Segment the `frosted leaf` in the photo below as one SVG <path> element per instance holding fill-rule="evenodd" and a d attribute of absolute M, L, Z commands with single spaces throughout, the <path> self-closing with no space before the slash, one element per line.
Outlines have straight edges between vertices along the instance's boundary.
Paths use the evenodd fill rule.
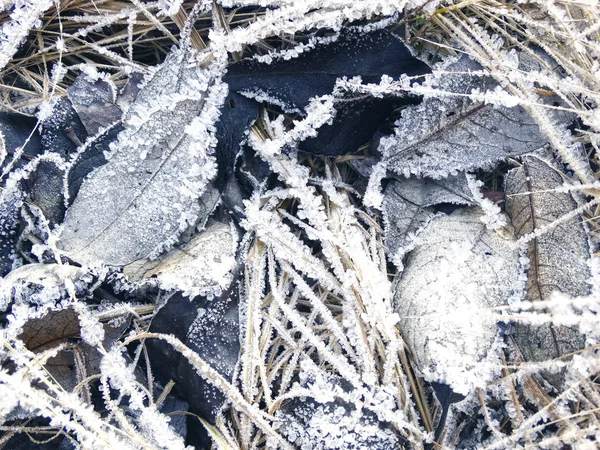
<path fill-rule="evenodd" d="M 304 114 L 311 98 L 333 93 L 337 79 L 344 77 L 360 77 L 367 82 L 379 81 L 382 76 L 398 78 L 405 76 L 415 76 L 429 72 L 429 67 L 411 54 L 409 50 L 397 36 L 385 29 L 366 30 L 355 27 L 349 27 L 341 31 L 338 37 L 321 40 L 313 47 L 297 52 L 288 53 L 284 58 L 275 58 L 269 65 L 253 59 L 246 59 L 230 66 L 225 79 L 231 90 L 261 102 L 272 103 L 287 112 L 300 112 Z M 395 107 L 417 101 L 411 97 L 393 97 L 377 98 L 370 96 L 343 95 L 335 102 L 336 116 L 320 127 L 318 134 L 310 136 L 298 145 L 301 150 L 316 154 L 333 156 L 352 152 L 370 140 L 380 123 L 387 119 Z"/>
<path fill-rule="evenodd" d="M 423 207 L 405 200 L 396 189 L 401 183 L 392 180 L 388 185 L 385 191 L 383 205 L 384 228 L 385 238 L 384 242 L 388 250 L 388 255 L 397 267 L 402 267 L 401 260 L 406 250 L 414 240 L 416 236 L 435 215 L 434 209 L 430 207 Z"/>
<path fill-rule="evenodd" d="M 533 239 L 528 243 L 529 267 L 527 282 L 527 299 L 531 301 L 548 301 L 551 293 L 556 290 L 573 297 L 589 295 L 592 289 L 589 283 L 591 276 L 589 265 L 590 255 L 587 234 L 579 216 L 575 216 Z M 535 232 L 578 207 L 570 192 L 551 192 L 563 186 L 563 179 L 557 170 L 538 158 L 532 156 L 523 158 L 522 166 L 509 172 L 506 181 L 506 205 L 507 211 L 519 236 Z M 585 343 L 584 338 L 577 329 L 551 324 L 536 325 L 515 323 L 515 340 L 524 358 L 531 361 L 543 361 L 565 355 L 583 348 Z M 561 384 L 560 376 L 547 374 L 548 379 L 557 387 Z"/>
<path fill-rule="evenodd" d="M 181 248 L 174 249 L 155 261 L 137 261 L 124 267 L 124 272 L 130 281 L 153 278 L 157 280 L 160 288 L 166 290 L 177 290 L 190 297 L 201 295 L 218 295 L 231 284 L 233 270 L 236 265 L 235 257 L 238 238 L 236 231 L 228 224 L 216 222 L 211 224 Z"/>
<path fill-rule="evenodd" d="M 302 389 L 302 393 L 310 393 L 309 396 L 298 396 L 284 400 L 277 412 L 280 430 L 290 443 L 303 450 L 355 450 L 364 449 L 381 450 L 409 448 L 405 440 L 397 434 L 391 424 L 381 419 L 369 406 L 375 405 L 393 410 L 395 406 L 394 397 L 382 390 L 378 392 L 366 391 L 364 397 L 359 392 L 353 392 L 346 380 L 331 375 L 326 376 L 310 373 L 301 372 L 298 387 Z"/>
<path fill-rule="evenodd" d="M 12 303 L 20 304 L 45 305 L 51 304 L 69 297 L 65 284 L 66 280 L 75 285 L 76 294 L 84 295 L 92 275 L 90 274 L 86 277 L 86 271 L 76 266 L 52 264 L 30 264 L 19 267 L 11 272 L 0 281 L 0 310 L 4 310 Z"/>
<path fill-rule="evenodd" d="M 101 79 L 94 80 L 88 79 L 87 75 L 81 74 L 67 90 L 68 96 L 79 117 L 83 123 L 89 135 L 96 135 L 100 129 L 108 126 L 121 119 L 122 111 L 116 104 L 116 89 L 113 82 Z"/>
<path fill-rule="evenodd" d="M 18 259 L 16 248 L 17 232 L 17 227 L 19 222 L 22 203 L 25 195 L 14 185 L 0 191 L 0 276 L 4 276 L 12 269 L 13 265 Z"/>
<path fill-rule="evenodd" d="M 529 153 L 546 145 L 548 141 L 533 119 L 519 106 L 510 107 L 487 104 L 483 100 L 473 100 L 466 97 L 437 95 L 432 92 L 421 104 L 409 107 L 403 111 L 401 119 L 397 121 L 394 135 L 381 139 L 379 148 L 390 170 L 406 176 L 413 175 L 440 178 L 465 170 L 488 169 L 507 157 Z M 490 76 L 475 75 L 463 72 L 482 70 L 477 63 L 465 56 L 444 69 L 448 72 L 458 72 L 454 74 L 433 76 L 425 85 L 446 92 L 467 95 L 492 91 L 498 87 Z M 564 121 L 569 119 L 569 114 L 556 114 L 555 118 Z"/>
<path fill-rule="evenodd" d="M 44 152 L 48 152 L 57 153 L 64 157 L 75 152 L 80 142 L 85 142 L 87 138 L 88 134 L 85 127 L 75 109 L 68 98 L 62 97 L 53 101 L 51 113 L 42 121 L 40 131 L 42 148 Z"/>
<path fill-rule="evenodd" d="M 30 195 L 29 201 L 39 207 L 45 217 L 51 226 L 63 220 L 65 210 L 63 194 L 63 179 L 65 175 L 64 163 L 59 160 L 44 160 L 39 162 L 36 168 L 31 174 L 27 183 L 29 187 Z"/>
<path fill-rule="evenodd" d="M 149 331 L 154 332 L 171 334 L 182 341 L 228 380 L 232 379 L 240 351 L 239 310 L 238 300 L 239 290 L 237 282 L 233 282 L 230 287 L 215 299 L 209 300 L 205 297 L 197 297 L 190 299 L 176 292 L 157 312 L 151 323 Z M 185 399 L 190 407 L 190 411 L 213 423 L 225 400 L 224 394 L 204 379 L 181 353 L 177 352 L 168 344 L 159 340 L 149 340 L 147 346 L 155 376 L 163 383 L 174 380 L 185 395 Z"/>
<path fill-rule="evenodd" d="M 2 166 L 4 162 L 7 155 L 6 146 L 4 136 L 2 132 L 2 130 L 0 130 L 0 166 Z"/>
<path fill-rule="evenodd" d="M 471 205 L 475 203 L 469 188 L 465 174 L 462 173 L 456 176 L 452 176 L 439 180 L 411 178 L 402 180 L 391 180 L 385 189 L 383 205 L 385 240 L 391 259 L 398 267 L 402 267 L 401 259 L 418 234 L 435 215 L 435 205 L 444 204 Z"/>
<path fill-rule="evenodd" d="M 58 245 L 69 257 L 81 262 L 100 261 L 108 265 L 122 266 L 158 253 L 175 242 L 181 233 L 203 221 L 214 208 L 216 201 L 213 197 L 200 200 L 200 196 L 209 189 L 209 184 L 216 174 L 216 165 L 211 149 L 214 145 L 214 123 L 218 116 L 218 108 L 227 90 L 213 72 L 188 64 L 188 52 L 176 50 L 150 78 L 129 110 L 124 120 L 125 128 L 111 147 L 112 151 L 106 164 L 98 168 L 85 179 L 74 202 L 67 211 Z"/>
<path fill-rule="evenodd" d="M 23 325 L 20 337 L 28 349 L 36 352 L 53 347 L 67 340 L 68 338 L 77 337 L 80 331 L 80 327 L 77 313 L 73 308 L 69 308 L 52 310 L 40 318 L 34 318 L 28 321 Z"/>
<path fill-rule="evenodd" d="M 0 133 L 2 133 L 6 152 L 6 157 L 1 165 L 3 174 L 25 166 L 27 161 L 23 158 L 20 158 L 20 153 L 34 157 L 42 152 L 40 141 L 40 135 L 36 132 L 32 133 L 36 125 L 37 121 L 35 118 L 19 113 L 0 112 Z"/>
<path fill-rule="evenodd" d="M 458 205 L 474 205 L 475 201 L 468 184 L 466 174 L 463 172 L 457 175 L 448 177 L 438 180 L 423 178 L 413 178 L 403 179 L 393 184 L 396 193 L 408 201 L 422 207 L 428 207 L 443 203 L 448 203 Z"/>
<path fill-rule="evenodd" d="M 485 362 L 494 355 L 487 355 L 497 331 L 496 321 L 491 315 L 490 309 L 520 298 L 522 286 L 518 278 L 521 272 L 518 251 L 514 248 L 512 239 L 487 229 L 479 219 L 482 211 L 471 208 L 457 210 L 453 214 L 436 217 L 419 236 L 414 250 L 409 253 L 402 276 L 396 287 L 394 300 L 396 312 L 400 315 L 399 329 L 412 351 L 417 365 L 423 377 L 429 381 L 447 384 L 457 393 L 466 394 L 476 387 L 484 386 L 490 375 Z"/>

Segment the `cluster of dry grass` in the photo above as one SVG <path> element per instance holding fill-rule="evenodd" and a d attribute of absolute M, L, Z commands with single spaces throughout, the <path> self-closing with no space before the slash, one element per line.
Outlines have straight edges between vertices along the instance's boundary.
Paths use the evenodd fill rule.
<path fill-rule="evenodd" d="M 434 434 L 439 408 L 411 365 L 410 351 L 403 346 L 401 331 L 384 319 L 393 312 L 391 292 L 393 275 L 386 260 L 380 223 L 360 206 L 353 190 L 347 187 L 347 157 L 336 160 L 310 160 L 306 163 L 322 182 L 292 180 L 285 193 L 253 199 L 248 209 L 247 228 L 255 233 L 246 261 L 243 349 L 238 383 L 229 384 L 193 355 L 185 354 L 196 367 L 224 389 L 233 408 L 213 426 L 206 424 L 218 448 L 253 449 L 275 444 L 290 447 L 277 433 L 277 411 L 290 399 L 314 394 L 292 386 L 305 355 L 322 371 L 337 374 L 353 385 L 361 402 L 370 395 L 364 380 L 394 397 L 396 409 L 383 412 L 394 429 L 417 449 Z M 407 39 L 417 49 L 443 55 L 470 53 L 509 93 L 517 97 L 547 135 L 556 153 L 582 187 L 591 206 L 584 209 L 593 239 L 598 240 L 600 206 L 596 206 L 600 124 L 597 107 L 600 102 L 600 11 L 596 1 L 515 2 L 486 0 L 466 0 L 462 2 L 443 2 L 432 15 L 418 10 L 408 12 L 399 26 L 407 27 Z M 162 61 L 172 45 L 177 45 L 195 1 L 185 1 L 176 16 L 158 16 L 156 7 L 137 0 L 65 0 L 44 14 L 40 28 L 31 31 L 27 40 L 9 64 L 0 71 L 0 90 L 4 108 L 27 113 L 54 95 L 64 95 L 78 72 L 70 71 L 57 83 L 53 83 L 52 68 L 58 61 L 72 68 L 90 62 L 111 73 L 117 84 L 125 81 L 128 70 L 141 71 Z M 536 367 L 519 360 L 517 353 L 508 351 L 502 377 L 477 394 L 479 416 L 489 427 L 487 448 L 540 448 L 570 446 L 586 448 L 600 425 L 600 389 L 597 369 L 562 393 L 548 394 L 535 375 Z M 226 29 L 243 26 L 261 16 L 261 9 L 226 10 L 216 7 L 216 14 L 197 18 L 190 42 L 198 49 L 204 48 L 214 19 Z M 535 96 L 557 94 L 579 118 L 571 136 L 556 128 Z M 544 69 L 532 79 L 509 70 L 510 50 L 532 52 L 539 47 L 552 57 L 553 64 L 541 60 Z M 52 378 L 40 371 L 42 355 L 22 354 L 47 395 L 46 404 L 67 402 L 66 395 Z M 266 154 L 262 155 L 282 178 L 298 169 L 296 160 Z M 450 447 L 470 418 L 459 415 L 439 441 Z M 84 428 L 110 442 L 110 429 L 85 420 L 87 412 L 75 410 Z M 275 133 L 267 117 L 253 128 L 257 141 L 272 139 Z M 262 223 L 278 220 L 290 239 L 284 242 Z M 320 252 L 306 253 L 301 232 L 319 240 Z M 280 41 L 266 40 L 257 45 L 258 51 L 294 41 L 295 36 L 282 36 Z M 328 220 L 311 222 L 311 208 L 316 202 L 326 206 L 321 212 Z M 313 285 L 308 285 L 297 269 L 298 263 L 315 272 Z M 11 432 L 57 433 L 62 429 L 28 430 L 25 425 L 8 427 Z M 140 334 L 131 341 L 153 338 L 143 332 L 151 316 L 145 316 L 137 323 Z M 120 429 L 137 445 L 151 447 L 145 439 L 135 437 L 135 430 Z M 553 76 L 559 66 L 570 82 L 560 84 Z M 598 367 L 593 347 L 581 351 Z M 584 150 L 589 161 L 581 161 L 573 148 Z M 306 213 L 306 221 L 294 214 L 300 204 Z M 10 18 L 7 12 L 0 14 L 0 24 Z M 170 340 L 183 353 L 184 345 Z"/>

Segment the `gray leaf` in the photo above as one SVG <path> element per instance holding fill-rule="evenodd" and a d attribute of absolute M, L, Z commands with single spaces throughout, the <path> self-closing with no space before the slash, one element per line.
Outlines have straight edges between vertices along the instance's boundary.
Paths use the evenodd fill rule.
<path fill-rule="evenodd" d="M 88 134 L 93 135 L 97 134 L 100 129 L 111 125 L 121 119 L 122 111 L 117 105 L 115 96 L 116 92 L 114 85 L 101 79 L 95 80 L 89 80 L 86 74 L 79 75 L 73 84 L 67 91 L 69 99 L 85 127 Z"/>
<path fill-rule="evenodd" d="M 237 246 L 238 235 L 229 224 L 215 222 L 180 248 L 172 250 L 156 261 L 140 260 L 124 267 L 124 272 L 130 281 L 137 281 L 141 279 L 156 278 L 161 289 L 181 291 L 184 295 L 192 298 L 200 295 L 207 296 L 220 295 L 221 291 L 229 286 L 232 281 L 232 272 L 236 265 L 235 255 Z"/>
<path fill-rule="evenodd" d="M 488 229 L 480 220 L 481 210 L 469 208 L 455 211 L 450 215 L 437 216 L 420 235 L 415 249 L 408 255 L 405 269 L 395 291 L 395 307 L 400 317 L 399 327 L 403 337 L 413 352 L 416 363 L 425 380 L 449 384 L 454 392 L 465 394 L 486 381 L 485 365 L 479 365 L 487 356 L 497 330 L 495 319 L 488 314 L 490 309 L 507 303 L 511 298 L 520 298 L 521 292 L 519 254 L 511 245 L 513 240 Z"/>
<path fill-rule="evenodd" d="M 591 292 L 588 280 L 592 279 L 588 263 L 590 256 L 587 234 L 580 217 L 574 217 L 529 242 L 528 249 L 530 264 L 527 281 L 527 299 L 533 301 L 545 301 L 553 291 L 559 291 L 574 297 L 587 295 Z M 574 210 L 578 206 L 570 193 L 544 192 L 562 186 L 563 180 L 559 173 L 545 162 L 532 156 L 523 158 L 522 166 L 509 172 L 506 181 L 506 203 L 507 211 L 519 236 L 531 233 Z M 546 361 L 584 348 L 584 339 L 575 328 L 545 324 L 540 326 L 516 323 L 515 340 L 524 358 L 530 361 Z M 546 375 L 553 385 L 558 386 L 562 384 L 561 375 Z M 526 195 L 517 195 L 525 192 L 532 192 Z"/>
<path fill-rule="evenodd" d="M 394 190 L 406 200 L 422 207 L 428 207 L 444 203 L 448 203 L 458 205 L 474 205 L 476 204 L 468 184 L 466 174 L 462 172 L 454 176 L 451 176 L 438 180 L 423 178 L 411 178 L 399 180 L 395 185 Z"/>
<path fill-rule="evenodd" d="M 208 187 L 216 172 L 215 159 L 207 153 L 211 141 L 210 126 L 217 117 L 213 114 L 215 99 L 210 105 L 205 101 L 213 89 L 220 96 L 222 86 L 210 72 L 188 65 L 188 54 L 184 51 L 175 51 L 150 78 L 129 110 L 124 122 L 125 128 L 111 147 L 112 153 L 107 163 L 92 172 L 84 182 L 75 200 L 67 211 L 58 247 L 70 257 L 81 262 L 99 260 L 108 265 L 121 266 L 157 253 L 175 242 L 180 233 L 206 218 L 214 208 L 217 199 Z M 194 118 L 208 110 L 201 124 L 209 129 L 201 139 L 193 138 L 188 132 L 197 132 L 186 128 Z M 199 201 L 203 191 L 208 193 Z"/>
<path fill-rule="evenodd" d="M 393 181 L 388 184 L 384 194 L 383 209 L 385 244 L 391 259 L 398 267 L 402 267 L 400 261 L 404 253 L 414 240 L 416 236 L 435 215 L 433 208 L 429 207 L 422 207 L 416 204 L 410 202 L 403 198 L 397 188 L 401 183 Z"/>
<path fill-rule="evenodd" d="M 456 176 L 450 176 L 441 180 L 423 179 L 413 178 L 390 181 L 384 192 L 383 211 L 384 218 L 385 242 L 393 261 L 400 267 L 399 260 L 403 255 L 402 249 L 407 249 L 417 235 L 436 214 L 432 206 L 447 203 L 462 205 L 474 205 L 475 202 L 469 189 L 465 173 L 461 173 Z"/>
<path fill-rule="evenodd" d="M 532 118 L 519 106 L 511 108 L 487 104 L 464 97 L 450 96 L 425 97 L 421 104 L 409 107 L 402 112 L 402 117 L 396 124 L 395 135 L 380 140 L 379 150 L 388 162 L 388 168 L 407 177 L 411 174 L 439 178 L 464 170 L 487 169 L 507 157 L 529 153 L 546 145 L 547 140 Z M 483 92 L 493 90 L 499 85 L 490 77 L 474 76 L 465 72 L 482 70 L 478 64 L 465 56 L 444 70 L 457 74 L 433 76 L 425 84 L 430 87 L 457 94 L 470 94 L 476 90 Z M 569 114 L 557 113 L 554 118 L 564 122 L 570 118 Z"/>

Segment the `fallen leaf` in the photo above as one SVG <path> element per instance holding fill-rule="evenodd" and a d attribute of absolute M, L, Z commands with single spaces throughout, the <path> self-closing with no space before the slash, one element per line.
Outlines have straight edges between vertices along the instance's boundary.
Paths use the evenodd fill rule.
<path fill-rule="evenodd" d="M 579 216 L 575 216 L 530 241 L 527 249 L 530 262 L 527 279 L 527 299 L 531 301 L 547 301 L 553 291 L 558 291 L 574 297 L 589 295 L 591 274 L 588 264 L 590 257 L 590 251 L 587 234 Z M 563 185 L 563 179 L 557 170 L 535 156 L 527 156 L 522 159 L 522 165 L 508 173 L 506 180 L 506 209 L 519 236 L 539 231 L 541 227 L 548 225 L 577 208 L 577 204 L 570 193 L 552 191 Z M 546 324 L 540 326 L 515 322 L 514 338 L 523 356 L 526 361 L 544 361 L 556 358 L 584 348 L 585 340 L 576 328 Z M 546 374 L 547 378 L 558 388 L 562 384 L 562 376 L 558 374 Z"/>
<path fill-rule="evenodd" d="M 388 249 L 390 258 L 398 267 L 402 266 L 400 260 L 416 237 L 434 217 L 438 208 L 443 204 L 460 205 L 475 205 L 474 199 L 468 185 L 465 172 L 439 180 L 423 178 L 414 178 L 390 180 L 385 189 L 384 194 L 383 208 L 385 245 Z"/>
<path fill-rule="evenodd" d="M 288 112 L 303 113 L 311 98 L 332 93 L 337 78 L 360 76 L 364 82 L 379 82 L 383 75 L 398 78 L 403 75 L 412 76 L 427 73 L 431 70 L 426 64 L 413 57 L 400 38 L 386 30 L 365 31 L 360 29 L 345 31 L 333 42 L 317 43 L 314 48 L 307 48 L 294 57 L 276 59 L 269 64 L 252 60 L 244 60 L 231 66 L 224 80 L 229 84 L 231 90 L 262 102 L 276 105 Z M 378 127 L 390 114 L 395 107 L 417 101 L 414 97 L 408 98 L 344 98 L 336 105 L 337 113 L 332 124 L 322 126 L 317 136 L 300 143 L 300 149 L 317 154 L 338 155 L 355 151 L 361 145 L 367 143 Z"/>
<path fill-rule="evenodd" d="M 67 89 L 67 93 L 72 105 L 84 126 L 89 136 L 96 135 L 100 128 L 104 128 L 113 124 L 121 119 L 122 112 L 120 108 L 116 103 L 116 87 L 107 81 L 101 79 L 95 80 L 90 80 L 86 74 L 81 74 L 76 79 L 74 83 Z"/>
<path fill-rule="evenodd" d="M 22 192 L 14 186 L 0 191 L 0 277 L 6 275 L 11 271 L 13 264 L 18 261 L 18 256 L 16 246 L 16 242 L 18 237 L 17 230 L 20 218 L 20 212 L 24 196 Z"/>
<path fill-rule="evenodd" d="M 52 227 L 63 220 L 65 212 L 64 198 L 63 194 L 64 186 L 65 169 L 55 161 L 48 160 L 44 160 L 39 162 L 34 172 L 30 174 L 26 182 L 30 196 L 29 201 L 39 207 Z"/>
<path fill-rule="evenodd" d="M 361 395 L 354 392 L 347 381 L 333 375 L 323 377 L 301 374 L 301 380 L 296 386 L 307 392 L 315 393 L 311 395 L 294 396 L 283 401 L 277 411 L 279 429 L 289 442 L 300 448 L 312 448 L 312 442 L 327 443 L 319 448 L 331 450 L 347 450 L 369 449 L 373 450 L 404 449 L 411 448 L 410 444 L 397 432 L 391 424 L 369 408 L 369 398 L 363 401 L 352 401 Z M 386 392 L 368 392 L 370 398 L 377 398 L 379 402 L 386 398 Z"/>
<path fill-rule="evenodd" d="M 122 124 L 118 123 L 113 126 L 96 135 L 93 139 L 87 141 L 69 163 L 67 171 L 67 182 L 70 206 L 77 195 L 85 178 L 95 169 L 107 163 L 106 154 L 110 150 L 109 145 L 117 139 L 119 134 L 123 129 Z"/>
<path fill-rule="evenodd" d="M 40 318 L 29 319 L 23 326 L 21 335 L 19 336 L 29 350 L 37 352 L 53 348 L 67 341 L 72 338 L 79 337 L 80 331 L 80 326 L 77 312 L 73 308 L 69 307 L 64 309 L 52 310 Z"/>
<path fill-rule="evenodd" d="M 205 221 L 218 199 L 210 189 L 210 183 L 216 173 L 214 157 L 210 155 L 211 129 L 217 116 L 216 107 L 222 93 L 222 86 L 212 73 L 188 64 L 189 54 L 182 50 L 175 50 L 153 74 L 139 93 L 124 120 L 124 129 L 114 144 L 108 162 L 95 170 L 85 179 L 74 201 L 67 211 L 57 245 L 71 258 L 80 262 L 100 261 L 108 265 L 121 266 L 159 253 L 175 243 L 182 232 Z M 195 123 L 196 131 L 188 127 L 201 112 L 207 116 Z M 203 139 L 195 138 L 187 132 L 203 134 Z M 211 95 L 216 98 L 207 103 Z"/>
<path fill-rule="evenodd" d="M 65 287 L 65 280 L 68 280 L 75 285 L 75 294 L 82 297 L 86 294 L 87 281 L 83 279 L 86 271 L 81 268 L 69 265 L 47 264 L 27 264 L 13 270 L 0 281 L 0 311 L 5 310 L 12 303 L 28 305 L 45 305 L 52 304 L 69 297 L 68 293 Z"/>
<path fill-rule="evenodd" d="M 21 161 L 16 162 L 15 167 L 22 167 L 30 160 L 34 157 L 42 153 L 41 140 L 39 133 L 37 131 L 32 134 L 37 122 L 35 118 L 22 114 L 16 113 L 0 112 L 0 132 L 4 146 L 5 156 L 1 164 L 2 169 L 12 160 L 12 156 L 18 147 L 22 146 L 29 137 L 29 141 L 25 147 Z"/>
<path fill-rule="evenodd" d="M 419 236 L 414 249 L 407 256 L 404 272 L 396 286 L 394 299 L 396 312 L 400 315 L 399 330 L 412 352 L 420 373 L 427 381 L 448 384 L 455 393 L 467 394 L 477 387 L 483 387 L 492 374 L 488 373 L 489 367 L 482 363 L 487 357 L 497 330 L 496 319 L 492 316 L 493 308 L 521 298 L 522 285 L 519 279 L 521 272 L 519 253 L 513 246 L 513 240 L 488 229 L 480 219 L 482 212 L 477 208 L 457 209 L 450 215 L 436 216 Z"/>
<path fill-rule="evenodd" d="M 80 143 L 85 142 L 88 136 L 85 128 L 76 111 L 73 107 L 69 99 L 65 97 L 60 97 L 53 106 L 52 113 L 42 122 L 40 130 L 42 148 L 44 152 L 49 152 L 56 153 L 63 157 L 65 157 L 75 152 Z"/>
<path fill-rule="evenodd" d="M 407 177 L 411 175 L 424 176 L 439 179 L 458 172 L 476 169 L 489 169 L 506 157 L 520 155 L 540 149 L 549 142 L 534 120 L 519 106 L 510 107 L 493 105 L 459 96 L 476 92 L 492 91 L 499 86 L 490 76 L 473 75 L 468 72 L 482 70 L 479 65 L 464 55 L 455 63 L 445 68 L 444 74 L 433 76 L 425 82 L 424 86 L 460 95 L 440 95 L 432 94 L 426 97 L 421 104 L 407 107 L 396 124 L 394 135 L 382 138 L 378 149 L 391 170 Z M 554 120 L 566 123 L 573 119 L 573 114 L 555 112 Z"/>
<path fill-rule="evenodd" d="M 232 273 L 237 264 L 235 259 L 238 239 L 237 232 L 228 224 L 215 222 L 210 224 L 201 232 L 180 248 L 173 249 L 157 260 L 153 261 L 141 260 L 124 267 L 124 272 L 130 281 L 138 281 L 142 279 L 156 279 L 160 288 L 167 291 L 178 291 L 188 297 L 220 295 L 222 290 L 227 288 L 232 282 Z"/>
<path fill-rule="evenodd" d="M 211 300 L 204 297 L 188 298 L 176 293 L 159 309 L 151 323 L 149 331 L 154 332 L 171 334 L 181 340 L 227 379 L 231 380 L 237 363 L 240 350 L 239 332 L 238 285 L 236 279 L 222 295 Z M 227 398 L 221 391 L 205 381 L 182 355 L 177 352 L 168 344 L 159 340 L 150 340 L 146 343 L 154 373 L 161 382 L 165 383 L 172 379 L 176 382 L 174 393 L 188 402 L 191 411 L 213 424 L 219 411 Z"/>

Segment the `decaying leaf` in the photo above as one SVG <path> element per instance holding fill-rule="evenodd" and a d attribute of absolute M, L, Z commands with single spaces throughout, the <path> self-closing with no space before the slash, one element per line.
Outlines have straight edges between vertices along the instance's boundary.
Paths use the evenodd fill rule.
<path fill-rule="evenodd" d="M 217 200 L 210 189 L 210 181 L 216 176 L 216 164 L 210 148 L 214 145 L 213 126 L 218 114 L 218 104 L 224 96 L 223 84 L 212 73 L 189 63 L 189 52 L 176 49 L 149 79 L 128 111 L 124 121 L 125 130 L 120 133 L 117 141 L 111 145 L 112 153 L 107 163 L 98 168 L 87 177 L 67 213 L 60 236 L 59 246 L 69 257 L 81 262 L 100 261 L 108 265 L 121 266 L 160 252 L 174 243 L 182 232 L 205 220 L 208 214 L 213 210 Z"/>
<path fill-rule="evenodd" d="M 84 378 L 100 373 L 100 363 L 102 355 L 97 349 L 81 340 L 81 325 L 79 314 L 72 306 L 58 307 L 47 310 L 43 315 L 29 319 L 22 326 L 22 331 L 19 336 L 28 350 L 37 353 L 52 349 L 62 344 L 70 344 L 64 349 L 59 351 L 57 355 L 48 359 L 44 367 L 63 388 L 70 391 Z M 122 335 L 124 331 L 129 325 L 129 320 L 124 320 L 119 325 L 103 324 L 104 336 L 102 341 L 104 348 L 109 349 Z"/>
<path fill-rule="evenodd" d="M 528 247 L 528 254 L 530 261 L 527 280 L 527 299 L 531 301 L 547 301 L 552 291 L 559 291 L 573 297 L 589 295 L 591 274 L 589 266 L 590 252 L 587 234 L 580 217 L 577 216 L 552 228 L 529 242 Z M 571 194 L 567 192 L 554 192 L 553 190 L 563 185 L 563 179 L 557 170 L 544 161 L 534 156 L 523 157 L 522 166 L 509 172 L 506 181 L 506 208 L 517 234 L 521 236 L 534 232 L 576 209 L 577 205 Z M 515 326 L 515 340 L 524 358 L 530 361 L 543 361 L 559 357 L 584 348 L 584 338 L 577 329 L 549 324 L 539 325 L 521 324 L 517 322 Z M 560 376 L 548 375 L 547 377 L 556 387 L 562 384 Z"/>
<path fill-rule="evenodd" d="M 63 309 L 52 310 L 40 318 L 35 318 L 28 321 L 23 325 L 20 337 L 28 349 L 32 351 L 37 352 L 52 348 L 66 342 L 71 338 L 78 337 L 80 332 L 80 326 L 77 312 L 71 307 Z"/>
<path fill-rule="evenodd" d="M 81 74 L 67 90 L 69 99 L 86 129 L 87 133 L 91 136 L 95 135 L 100 129 L 108 126 L 121 119 L 122 112 L 116 103 L 116 88 L 113 83 L 100 79 L 95 80 L 91 79 L 85 74 Z"/>
<path fill-rule="evenodd" d="M 236 279 L 220 297 L 209 300 L 205 297 L 197 297 L 190 299 L 178 293 L 169 299 L 166 304 L 159 309 L 152 322 L 149 331 L 154 332 L 171 334 L 181 340 L 227 379 L 231 380 L 238 360 L 240 348 L 239 332 L 239 287 Z M 165 342 L 158 340 L 151 340 L 146 343 L 155 375 L 163 384 L 172 379 L 175 383 L 174 393 L 187 401 L 191 411 L 213 424 L 226 399 L 222 392 L 202 378 L 190 364 L 187 359 Z"/>
<path fill-rule="evenodd" d="M 389 251 L 389 258 L 401 267 L 399 260 L 403 255 L 402 248 L 406 251 L 416 236 L 434 216 L 436 212 L 435 206 L 443 204 L 462 205 L 474 205 L 475 202 L 469 188 L 465 173 L 438 180 L 419 178 L 413 178 L 398 180 L 391 180 L 385 188 L 383 206 L 385 237 L 385 244 Z"/>
<path fill-rule="evenodd" d="M 467 394 L 475 387 L 484 385 L 491 375 L 489 367 L 484 363 L 497 332 L 496 320 L 491 316 L 491 309 L 521 297 L 522 285 L 519 279 L 521 272 L 518 251 L 511 245 L 513 241 L 507 233 L 501 235 L 486 228 L 480 219 L 482 212 L 477 208 L 458 209 L 451 214 L 435 217 L 419 236 L 415 248 L 408 254 L 404 271 L 396 287 L 394 300 L 396 310 L 400 316 L 399 329 L 414 355 L 415 360 L 422 375 L 428 381 L 448 384 L 456 393 Z"/>
<path fill-rule="evenodd" d="M 124 267 L 124 272 L 130 281 L 153 278 L 157 279 L 160 289 L 179 291 L 189 297 L 218 295 L 231 284 L 233 270 L 236 265 L 237 233 L 229 224 L 214 222 L 192 239 L 184 246 L 170 251 L 158 260 L 153 261 L 141 260 Z"/>
<path fill-rule="evenodd" d="M 46 305 L 70 297 L 65 287 L 65 279 L 75 284 L 76 294 L 83 294 L 87 285 L 90 280 L 86 280 L 86 272 L 81 268 L 69 265 L 47 264 L 27 264 L 12 271 L 2 279 L 0 279 L 0 311 L 4 311 L 11 303 L 37 305 Z"/>
<path fill-rule="evenodd" d="M 232 91 L 237 92 L 261 102 L 274 104 L 289 112 L 303 113 L 311 98 L 332 93 L 337 78 L 360 76 L 364 82 L 379 82 L 383 75 L 398 78 L 404 75 L 413 76 L 430 72 L 427 65 L 413 56 L 400 38 L 387 30 L 364 30 L 359 27 L 342 31 L 337 40 L 324 39 L 313 48 L 307 47 L 296 54 L 290 54 L 267 63 L 254 60 L 245 60 L 231 66 L 225 79 Z M 302 150 L 316 154 L 337 155 L 353 152 L 361 145 L 367 143 L 382 122 L 386 120 L 395 107 L 416 102 L 417 98 L 376 98 L 360 96 L 356 98 L 345 98 L 336 105 L 337 114 L 332 123 L 321 126 L 318 135 L 310 138 L 299 144 Z"/>
<path fill-rule="evenodd" d="M 399 174 L 441 178 L 464 170 L 487 169 L 509 156 L 525 154 L 541 148 L 547 143 L 547 139 L 534 121 L 521 106 L 497 106 L 455 95 L 448 96 L 432 95 L 426 97 L 421 104 L 408 107 L 397 122 L 394 135 L 381 139 L 379 149 L 388 163 L 388 168 Z M 446 74 L 432 76 L 425 82 L 425 86 L 460 95 L 493 91 L 500 86 L 489 76 L 474 75 L 467 72 L 482 70 L 479 65 L 464 55 L 460 60 L 444 69 Z M 556 113 L 555 119 L 565 122 L 571 119 L 571 115 L 564 113 Z"/>

